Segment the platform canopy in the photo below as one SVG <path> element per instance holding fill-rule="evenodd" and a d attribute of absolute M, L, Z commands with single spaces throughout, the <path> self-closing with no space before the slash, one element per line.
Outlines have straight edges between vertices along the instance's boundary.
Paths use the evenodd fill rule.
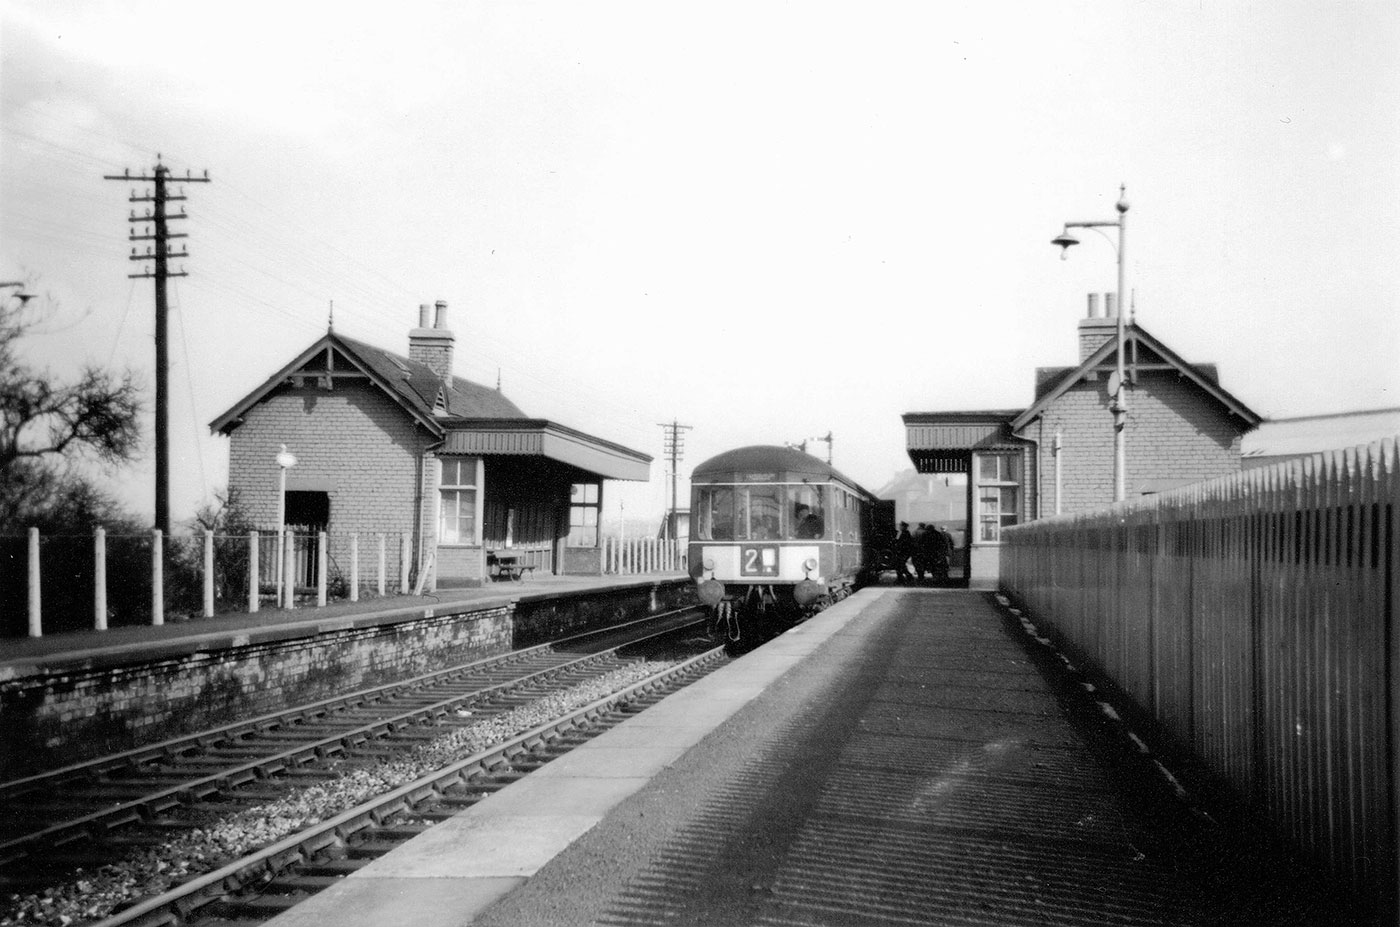
<path fill-rule="evenodd" d="M 449 430 L 438 453 L 480 456 L 542 456 L 577 468 L 607 479 L 645 481 L 650 478 L 650 456 L 544 419 L 453 419 L 446 423 Z"/>
<path fill-rule="evenodd" d="M 965 473 L 970 469 L 972 451 L 999 448 L 1020 448 L 1025 442 L 1014 437 L 1010 424 L 1023 410 L 906 413 L 902 416 L 906 429 L 906 450 L 919 473 Z"/>

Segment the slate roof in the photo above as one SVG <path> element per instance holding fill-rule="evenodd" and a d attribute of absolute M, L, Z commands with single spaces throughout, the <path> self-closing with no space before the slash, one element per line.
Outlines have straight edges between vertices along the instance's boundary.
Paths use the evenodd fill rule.
<path fill-rule="evenodd" d="M 453 419 L 522 419 L 526 416 L 517 406 L 498 391 L 455 376 L 451 377 L 450 387 L 445 388 L 442 380 L 425 364 L 373 345 L 329 331 L 210 424 L 211 431 L 226 433 L 236 428 L 245 412 L 294 375 L 316 375 L 308 365 L 330 348 L 348 359 L 408 412 L 435 432 L 441 434 Z M 447 411 L 446 415 L 434 414 L 441 394 Z"/>
<path fill-rule="evenodd" d="M 332 333 L 326 336 L 351 350 L 376 373 L 412 402 L 421 414 L 432 416 L 443 385 L 441 378 L 425 364 L 367 343 Z M 448 418 L 526 418 L 525 413 L 499 391 L 453 375 L 450 379 L 451 385 L 445 397 Z"/>

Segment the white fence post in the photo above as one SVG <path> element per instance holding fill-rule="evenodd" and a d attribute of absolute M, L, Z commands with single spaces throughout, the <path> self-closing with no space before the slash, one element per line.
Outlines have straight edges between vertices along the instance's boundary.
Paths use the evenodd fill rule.
<path fill-rule="evenodd" d="M 163 533 L 161 529 L 152 529 L 152 593 L 151 622 L 153 626 L 159 626 L 164 624 L 163 584 Z"/>
<path fill-rule="evenodd" d="M 378 566 L 377 585 L 378 595 L 383 598 L 386 593 L 386 536 L 381 532 L 378 536 Z"/>
<path fill-rule="evenodd" d="M 281 544 L 284 560 L 282 568 L 282 587 L 281 591 L 283 598 L 280 606 L 286 609 L 293 609 L 295 605 L 295 572 L 294 568 L 295 558 L 295 536 L 284 527 L 281 532 L 282 540 Z"/>
<path fill-rule="evenodd" d="M 407 533 L 402 533 L 400 544 L 400 579 L 398 591 L 400 595 L 409 594 L 409 577 L 411 558 L 410 540 Z"/>
<path fill-rule="evenodd" d="M 100 631 L 107 629 L 106 551 L 106 536 L 104 527 L 98 526 L 94 533 L 94 629 Z"/>
<path fill-rule="evenodd" d="M 204 537 L 203 562 L 204 566 L 204 617 L 211 619 L 214 615 L 214 558 L 213 531 L 205 528 Z"/>
<path fill-rule="evenodd" d="M 317 566 L 318 571 L 317 594 L 317 607 L 324 607 L 327 603 L 327 571 L 328 567 L 327 532 L 321 530 L 317 535 L 318 543 Z"/>
<path fill-rule="evenodd" d="M 28 558 L 28 632 L 30 637 L 42 637 L 41 569 L 40 564 L 40 542 L 39 529 L 31 527 L 29 531 Z"/>
<path fill-rule="evenodd" d="M 258 612 L 259 606 L 259 535 L 257 530 L 249 531 L 248 573 L 249 577 L 248 594 L 248 610 L 250 614 Z"/>
<path fill-rule="evenodd" d="M 356 603 L 359 598 L 359 554 L 358 533 L 351 533 L 350 538 L 350 569 L 349 600 Z"/>

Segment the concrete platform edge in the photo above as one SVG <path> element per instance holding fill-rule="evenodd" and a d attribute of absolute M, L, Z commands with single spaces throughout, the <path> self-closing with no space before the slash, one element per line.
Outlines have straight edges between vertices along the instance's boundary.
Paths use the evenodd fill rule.
<path fill-rule="evenodd" d="M 841 630 L 886 593 L 883 588 L 869 588 L 832 607 L 760 648 L 553 762 L 520 783 L 481 802 L 414 839 L 270 922 L 274 927 L 296 927 L 336 922 L 339 927 L 391 923 L 464 924 L 519 886 L 616 807 Z M 424 885 L 423 895 L 413 890 L 413 883 Z"/>

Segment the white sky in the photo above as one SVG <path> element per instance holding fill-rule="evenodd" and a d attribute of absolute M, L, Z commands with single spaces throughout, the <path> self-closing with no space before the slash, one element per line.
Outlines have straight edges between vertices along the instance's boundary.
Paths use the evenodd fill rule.
<path fill-rule="evenodd" d="M 1379 2 L 1003 3 L 316 3 L 0 0 L 0 279 L 35 278 L 61 311 L 31 346 L 36 361 L 66 373 L 85 359 L 140 368 L 154 388 L 152 284 L 128 279 L 128 187 L 102 174 L 149 171 L 158 153 L 177 173 L 209 171 L 214 182 L 187 188 L 188 276 L 171 283 L 172 516 L 181 520 L 227 480 L 227 444 L 206 425 L 324 332 L 331 299 L 338 331 L 403 353 L 421 301 L 449 300 L 459 376 L 495 384 L 526 411 L 654 455 L 653 483 L 624 493 L 630 515 L 663 507 L 662 421 L 690 424 L 681 472 L 730 447 L 834 434 L 834 464 L 873 490 L 906 467 L 902 412 L 1028 406 L 1035 367 L 1072 365 L 1085 293 L 1115 288 L 1114 247 L 1089 232 L 1065 263 L 1048 243 L 1066 220 L 1112 219 L 1120 181 L 1128 184 L 1127 274 L 1141 323 L 1190 361 L 1219 363 L 1224 386 L 1264 416 L 1288 416 L 1400 405 L 1400 209 L 1400 4 Z M 152 460 L 113 478 L 136 511 L 152 511 Z"/>

